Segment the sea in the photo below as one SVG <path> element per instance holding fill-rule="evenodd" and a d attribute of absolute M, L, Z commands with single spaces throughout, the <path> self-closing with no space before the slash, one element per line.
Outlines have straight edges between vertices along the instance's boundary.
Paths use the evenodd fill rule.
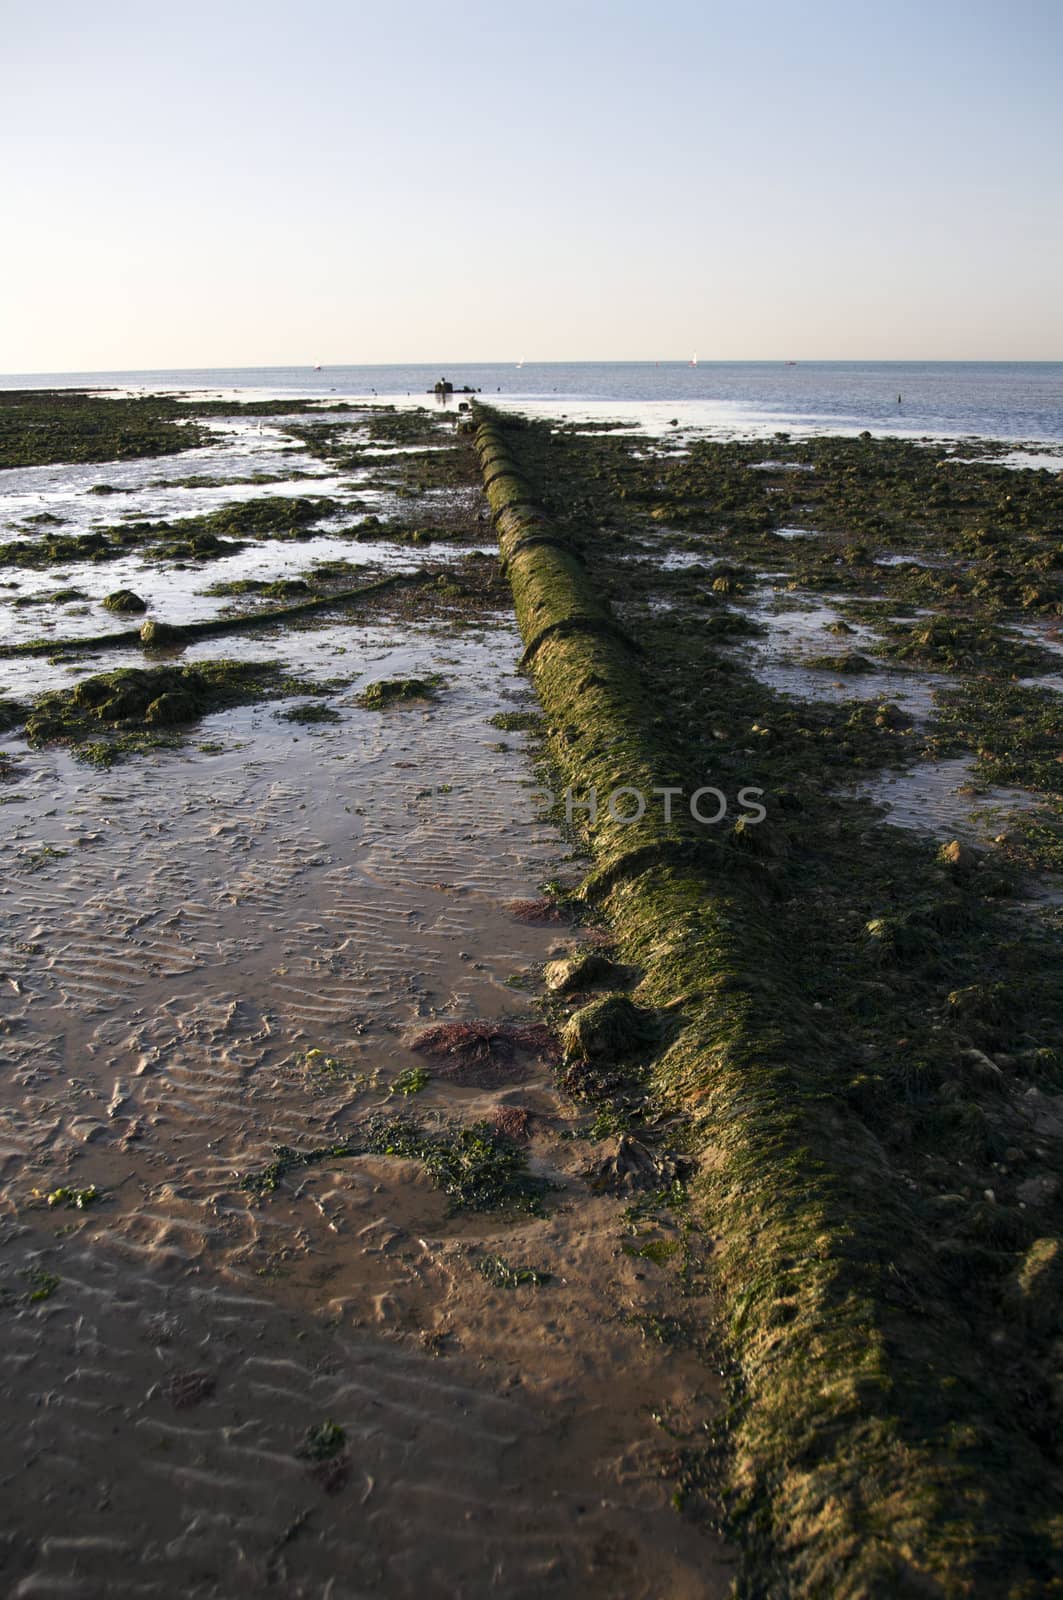
<path fill-rule="evenodd" d="M 1063 362 L 723 362 L 687 361 L 376 365 L 176 369 L 0 375 L 0 388 L 89 387 L 131 393 L 203 391 L 226 398 L 305 397 L 388 400 L 401 404 L 426 402 L 440 378 L 503 406 L 572 420 L 629 422 L 658 433 L 680 426 L 722 437 L 766 437 L 784 431 L 799 435 L 869 431 L 876 435 L 1012 441 L 1017 445 L 1063 446 Z"/>

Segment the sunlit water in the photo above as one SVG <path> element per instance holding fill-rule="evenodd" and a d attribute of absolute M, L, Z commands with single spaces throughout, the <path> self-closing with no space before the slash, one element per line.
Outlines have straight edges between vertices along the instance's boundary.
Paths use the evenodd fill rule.
<path fill-rule="evenodd" d="M 180 389 L 296 396 L 424 400 L 440 377 L 520 409 L 557 415 L 618 418 L 663 431 L 673 423 L 743 436 L 767 436 L 778 430 L 812 433 L 870 430 L 875 433 L 969 437 L 1063 444 L 1063 363 L 748 362 L 730 363 L 701 360 L 696 367 L 686 362 L 412 365 L 210 369 L 0 376 L 0 387 L 93 386 L 141 391 Z"/>

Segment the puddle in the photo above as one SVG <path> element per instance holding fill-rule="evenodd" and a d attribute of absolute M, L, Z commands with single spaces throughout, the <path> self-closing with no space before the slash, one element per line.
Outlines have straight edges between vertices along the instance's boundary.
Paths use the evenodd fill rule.
<path fill-rule="evenodd" d="M 881 567 L 916 566 L 927 568 L 931 568 L 945 564 L 932 561 L 922 556 L 907 554 L 893 553 L 874 557 L 874 564 Z"/>
<path fill-rule="evenodd" d="M 850 793 L 889 806 L 888 823 L 948 838 L 957 837 L 967 841 L 987 843 L 1006 827 L 1010 814 L 1035 809 L 1037 801 L 1025 790 L 981 786 L 974 777 L 974 761 L 969 757 L 923 763 L 899 773 L 890 773 L 853 787 Z"/>
<path fill-rule="evenodd" d="M 102 607 L 104 597 L 124 587 L 132 590 L 145 601 L 148 615 L 156 614 L 173 624 L 214 619 L 231 609 L 240 597 L 211 595 L 206 592 L 212 585 L 243 580 L 271 581 L 303 575 L 325 561 L 341 560 L 370 572 L 416 571 L 422 565 L 442 566 L 478 551 L 495 556 L 495 546 L 437 542 L 425 547 L 412 547 L 385 540 L 357 540 L 309 531 L 302 539 L 252 541 L 240 552 L 205 561 L 183 564 L 153 560 L 147 552 L 104 563 L 67 563 L 58 571 L 16 573 L 0 595 L 0 613 L 4 621 L 3 643 L 16 644 L 47 637 L 50 632 L 63 639 L 93 636 L 139 623 L 141 616 L 115 616 Z M 68 588 L 80 589 L 83 599 L 58 606 L 41 603 L 13 608 L 11 602 L 23 595 L 48 594 Z M 355 587 L 363 580 L 355 570 L 343 580 L 343 587 Z M 0 682 L 6 664 L 0 657 Z"/>
<path fill-rule="evenodd" d="M 883 668 L 855 673 L 841 673 L 802 664 L 802 657 L 828 655 L 841 657 L 853 651 L 875 660 L 871 652 L 879 637 L 868 625 L 852 622 L 839 607 L 852 599 L 851 595 L 823 596 L 801 591 L 777 591 L 766 598 L 758 598 L 748 610 L 768 630 L 767 634 L 737 647 L 753 675 L 774 691 L 813 701 L 861 700 L 893 703 L 917 720 L 926 720 L 933 711 L 935 691 L 952 686 L 953 680 L 940 675 Z M 851 631 L 838 634 L 830 629 L 843 621 Z"/>

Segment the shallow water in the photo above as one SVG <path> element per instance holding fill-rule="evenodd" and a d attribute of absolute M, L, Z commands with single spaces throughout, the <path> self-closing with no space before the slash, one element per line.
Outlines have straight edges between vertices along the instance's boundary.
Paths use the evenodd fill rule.
<path fill-rule="evenodd" d="M 851 792 L 888 807 L 887 821 L 893 825 L 921 831 L 943 839 L 955 837 L 985 844 L 1001 831 L 1012 814 L 1036 808 L 1036 798 L 1025 790 L 981 784 L 975 776 L 973 758 L 956 758 L 918 764 L 901 772 L 888 773 L 854 786 Z"/>
<path fill-rule="evenodd" d="M 860 432 L 1063 443 L 1063 363 L 757 361 L 752 363 L 684 360 L 609 362 L 457 364 L 442 374 L 459 387 L 468 385 L 482 391 L 483 398 L 546 416 L 571 420 L 624 419 L 658 433 L 675 433 L 672 421 L 722 434 L 766 438 L 783 429 L 803 433 Z M 4 387 L 115 386 L 135 392 L 206 389 L 222 397 L 253 392 L 276 396 L 315 396 L 323 400 L 379 398 L 398 403 L 431 403 L 430 390 L 442 373 L 433 365 L 335 366 L 324 363 L 321 372 L 305 368 L 212 369 L 7 376 Z"/>
<path fill-rule="evenodd" d="M 776 691 L 811 701 L 859 700 L 893 704 L 920 722 L 932 715 L 935 691 L 953 686 L 953 680 L 943 675 L 884 667 L 857 673 L 842 673 L 803 664 L 803 658 L 826 655 L 841 657 L 851 652 L 868 654 L 879 638 L 875 630 L 846 616 L 844 608 L 851 595 L 825 595 L 774 587 L 767 582 L 747 609 L 769 632 L 736 647 L 755 678 Z M 831 626 L 844 621 L 852 631 L 841 634 L 831 632 Z"/>

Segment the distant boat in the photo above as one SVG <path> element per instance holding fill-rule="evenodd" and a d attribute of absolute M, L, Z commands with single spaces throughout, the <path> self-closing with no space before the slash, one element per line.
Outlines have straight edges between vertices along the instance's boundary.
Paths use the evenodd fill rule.
<path fill-rule="evenodd" d="M 525 362 L 525 358 L 521 357 L 518 361 L 516 365 L 518 370 L 522 368 Z"/>
<path fill-rule="evenodd" d="M 315 363 L 312 370 L 319 371 L 323 370 L 320 363 Z"/>
<path fill-rule="evenodd" d="M 690 367 L 696 367 L 698 364 L 698 357 L 696 351 L 692 356 L 692 357 L 689 363 Z"/>
<path fill-rule="evenodd" d="M 789 360 L 784 364 L 788 367 L 796 367 L 797 362 L 793 360 Z"/>

